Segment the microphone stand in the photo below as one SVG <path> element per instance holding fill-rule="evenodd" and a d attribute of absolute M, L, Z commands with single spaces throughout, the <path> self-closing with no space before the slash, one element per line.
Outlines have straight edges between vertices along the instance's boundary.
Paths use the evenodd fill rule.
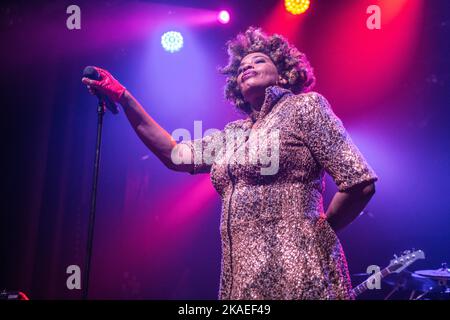
<path fill-rule="evenodd" d="M 102 136 L 103 119 L 106 109 L 106 105 L 102 98 L 98 100 L 97 113 L 98 117 L 97 124 L 97 134 L 96 141 L 95 156 L 93 178 L 89 219 L 87 247 L 83 282 L 82 286 L 83 290 L 83 300 L 88 300 L 90 267 L 91 261 L 93 242 L 94 229 L 95 221 L 96 205 L 97 191 L 99 170 L 101 142 Z"/>

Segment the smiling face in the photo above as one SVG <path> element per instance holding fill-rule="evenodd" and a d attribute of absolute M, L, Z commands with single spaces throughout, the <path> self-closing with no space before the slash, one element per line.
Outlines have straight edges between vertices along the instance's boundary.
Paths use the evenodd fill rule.
<path fill-rule="evenodd" d="M 247 54 L 242 60 L 238 70 L 237 83 L 244 100 L 252 105 L 252 108 L 257 108 L 264 98 L 266 88 L 277 84 L 280 78 L 276 67 L 268 55 L 258 52 Z"/>

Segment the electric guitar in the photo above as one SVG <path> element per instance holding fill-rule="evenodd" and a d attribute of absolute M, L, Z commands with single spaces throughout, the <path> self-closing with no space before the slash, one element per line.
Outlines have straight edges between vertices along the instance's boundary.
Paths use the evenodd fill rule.
<path fill-rule="evenodd" d="M 421 259 L 425 259 L 425 253 L 421 250 L 416 250 L 415 252 L 413 248 L 413 252 L 408 250 L 403 252 L 403 254 L 399 257 L 396 255 L 394 255 L 394 259 L 391 260 L 389 266 L 380 271 L 373 274 L 366 280 L 354 288 L 353 288 L 352 292 L 355 297 L 360 294 L 369 289 L 368 284 L 373 282 L 375 279 L 380 280 L 390 274 L 395 273 L 399 273 L 417 260 Z"/>

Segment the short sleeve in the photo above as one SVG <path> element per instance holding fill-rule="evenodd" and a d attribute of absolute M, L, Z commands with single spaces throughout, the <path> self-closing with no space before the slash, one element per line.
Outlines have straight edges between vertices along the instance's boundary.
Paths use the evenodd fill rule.
<path fill-rule="evenodd" d="M 335 115 L 326 99 L 321 95 L 315 92 L 306 94 L 298 95 L 297 107 L 301 138 L 317 161 L 334 180 L 337 185 L 339 191 L 345 191 L 356 185 L 365 182 L 369 183 L 378 180 L 377 176 L 354 143 L 344 127 L 342 121 Z"/>
<path fill-rule="evenodd" d="M 183 146 L 183 145 L 189 147 L 191 157 L 190 162 L 192 165 L 193 163 L 192 170 L 188 172 L 191 174 L 208 173 L 211 171 L 211 167 L 215 159 L 222 150 L 224 143 L 224 131 L 215 131 L 215 132 L 205 136 L 205 137 L 193 140 L 189 140 L 180 142 L 178 147 Z"/>

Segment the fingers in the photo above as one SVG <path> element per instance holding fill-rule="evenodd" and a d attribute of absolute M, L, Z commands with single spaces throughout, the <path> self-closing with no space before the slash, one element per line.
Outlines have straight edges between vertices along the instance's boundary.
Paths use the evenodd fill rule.
<path fill-rule="evenodd" d="M 82 83 L 90 86 L 97 87 L 101 86 L 101 85 L 100 81 L 89 79 L 85 77 L 82 78 Z"/>
<path fill-rule="evenodd" d="M 111 73 L 110 73 L 106 70 L 99 67 L 94 66 L 94 68 L 99 74 L 102 81 L 106 81 L 106 82 L 110 81 L 114 81 L 115 79 L 112 75 Z"/>
<path fill-rule="evenodd" d="M 107 70 L 94 66 L 94 68 L 99 74 L 101 81 L 95 80 L 83 77 L 81 82 L 87 86 L 89 92 L 93 95 L 97 95 L 98 93 L 107 94 L 119 94 L 113 91 L 118 89 L 114 87 L 116 83 L 118 88 L 120 85 Z"/>
<path fill-rule="evenodd" d="M 100 75 L 100 77 L 101 79 L 107 81 L 112 80 L 110 79 L 114 79 L 112 75 L 107 71 L 103 69 L 98 68 L 100 69 L 98 71 Z"/>
<path fill-rule="evenodd" d="M 97 94 L 96 86 L 100 88 L 100 82 L 98 81 L 89 79 L 84 77 L 83 79 L 82 77 L 82 83 L 85 84 L 90 94 L 95 95 Z"/>
<path fill-rule="evenodd" d="M 103 80 L 105 77 L 109 77 L 112 75 L 106 70 L 98 67 L 94 67 L 96 71 L 100 74 L 100 75 Z"/>
<path fill-rule="evenodd" d="M 87 88 L 90 94 L 92 95 L 96 95 L 96 93 L 95 89 L 94 89 L 89 85 L 87 85 Z"/>
<path fill-rule="evenodd" d="M 99 67 L 94 66 L 94 69 L 99 73 L 100 73 L 105 70 Z"/>
<path fill-rule="evenodd" d="M 117 81 L 110 72 L 104 69 L 98 67 L 94 67 L 99 73 L 102 80 L 106 81 L 104 82 Z"/>

